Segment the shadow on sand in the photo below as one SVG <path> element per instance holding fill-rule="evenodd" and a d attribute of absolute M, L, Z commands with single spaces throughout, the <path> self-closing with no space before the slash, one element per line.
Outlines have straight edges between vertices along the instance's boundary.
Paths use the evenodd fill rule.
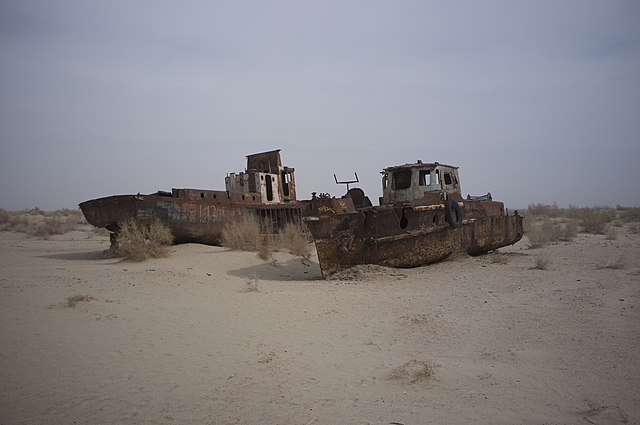
<path fill-rule="evenodd" d="M 110 254 L 108 250 L 101 250 L 99 251 L 83 252 L 69 253 L 57 254 L 43 255 L 38 258 L 43 258 L 59 260 L 68 260 L 91 261 L 111 259 L 116 259 Z"/>
<path fill-rule="evenodd" d="M 319 265 L 315 263 L 298 259 L 292 259 L 281 263 L 266 263 L 249 267 L 228 271 L 229 275 L 246 278 L 256 278 L 260 280 L 283 281 L 298 281 L 323 280 Z"/>

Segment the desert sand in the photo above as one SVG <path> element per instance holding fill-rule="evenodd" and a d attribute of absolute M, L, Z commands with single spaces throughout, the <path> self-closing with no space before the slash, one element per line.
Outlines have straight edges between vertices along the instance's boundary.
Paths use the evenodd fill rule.
<path fill-rule="evenodd" d="M 80 230 L 43 240 L 11 232 L 0 232 L 0 424 L 461 424 L 601 424 L 640 423 L 640 236 L 622 229 L 616 241 L 603 236 L 579 234 L 575 240 L 528 250 L 526 239 L 503 250 L 498 262 L 492 254 L 476 257 L 461 257 L 415 270 L 362 266 L 332 280 L 322 280 L 316 258 L 306 261 L 283 252 L 276 253 L 273 261 L 263 261 L 254 253 L 194 244 L 173 246 L 169 257 L 139 263 L 104 257 L 109 238 Z M 542 255 L 550 260 L 547 270 L 533 269 L 535 260 Z"/>

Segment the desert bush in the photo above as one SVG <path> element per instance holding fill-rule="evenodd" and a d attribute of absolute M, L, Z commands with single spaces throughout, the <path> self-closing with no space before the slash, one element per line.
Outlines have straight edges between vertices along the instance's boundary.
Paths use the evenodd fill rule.
<path fill-rule="evenodd" d="M 609 240 L 616 240 L 618 235 L 616 228 L 610 225 L 606 233 L 606 239 Z"/>
<path fill-rule="evenodd" d="M 231 222 L 225 225 L 222 232 L 222 245 L 229 248 L 248 251 L 260 251 L 266 241 L 261 233 L 260 224 L 257 218 L 246 216 L 241 219 Z"/>
<path fill-rule="evenodd" d="M 560 224 L 553 220 L 547 217 L 544 217 L 529 224 L 525 232 L 528 236 L 530 248 L 537 248 L 542 247 L 550 243 L 559 241 L 562 235 Z"/>
<path fill-rule="evenodd" d="M 0 225 L 3 225 L 11 220 L 11 214 L 6 210 L 2 208 L 0 208 Z"/>
<path fill-rule="evenodd" d="M 240 220 L 225 225 L 222 234 L 222 245 L 234 249 L 249 251 L 257 251 L 260 258 L 267 260 L 271 258 L 274 251 L 278 251 L 282 249 L 287 249 L 294 255 L 301 256 L 308 259 L 310 255 L 309 243 L 311 242 L 311 238 L 310 234 L 304 225 L 298 222 L 294 223 L 287 223 L 280 233 L 273 234 L 274 228 L 273 224 L 269 222 L 260 222 L 258 218 L 248 216 Z"/>
<path fill-rule="evenodd" d="M 591 209 L 585 208 L 580 212 L 579 217 L 581 219 L 584 232 L 594 234 L 603 234 L 607 223 L 612 220 L 609 214 L 605 210 L 597 209 Z"/>
<path fill-rule="evenodd" d="M 170 228 L 159 220 L 147 223 L 141 223 L 133 219 L 129 219 L 119 225 L 114 252 L 117 256 L 122 256 L 137 261 L 142 261 L 151 258 L 167 257 L 169 253 L 168 247 L 173 243 L 173 237 Z"/>
<path fill-rule="evenodd" d="M 289 249 L 292 254 L 298 256 L 308 259 L 311 254 L 309 246 L 312 239 L 308 230 L 304 224 L 299 222 L 287 223 L 280 235 L 280 247 Z"/>
<path fill-rule="evenodd" d="M 577 235 L 578 231 L 578 225 L 576 221 L 571 219 L 570 219 L 565 222 L 563 229 L 563 233 L 561 239 L 561 240 L 566 241 L 570 241 L 574 239 Z"/>

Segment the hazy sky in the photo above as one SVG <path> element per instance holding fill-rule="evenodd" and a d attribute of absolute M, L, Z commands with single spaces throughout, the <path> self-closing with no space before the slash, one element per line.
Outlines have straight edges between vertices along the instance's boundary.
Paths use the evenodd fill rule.
<path fill-rule="evenodd" d="M 459 165 L 463 195 L 490 192 L 512 209 L 536 202 L 580 205 L 640 205 L 640 1 L 592 0 L 482 1 L 302 1 L 176 1 L 0 0 L 0 207 L 7 209 L 74 207 L 83 200 L 115 194 L 147 193 L 179 187 L 223 189 L 225 173 L 244 170 L 246 154 L 281 148 L 285 165 L 295 166 L 299 198 L 309 198 L 312 191 L 343 195 L 332 174 L 347 180 L 357 171 L 363 188 L 375 200 L 380 194 L 380 169 L 421 159 Z"/>

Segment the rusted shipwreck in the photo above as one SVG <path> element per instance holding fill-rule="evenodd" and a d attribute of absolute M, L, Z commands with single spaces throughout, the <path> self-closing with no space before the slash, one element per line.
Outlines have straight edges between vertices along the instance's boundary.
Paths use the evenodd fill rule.
<path fill-rule="evenodd" d="M 287 223 L 301 220 L 305 216 L 325 205 L 329 210 L 337 200 L 321 200 L 297 201 L 294 168 L 283 166 L 280 155 L 280 149 L 247 156 L 246 171 L 237 173 L 230 173 L 225 179 L 225 190 L 213 190 L 182 188 L 148 194 L 118 195 L 89 200 L 79 205 L 88 222 L 96 227 L 105 228 L 111 232 L 112 243 L 116 241 L 120 224 L 128 219 L 134 219 L 140 222 L 147 222 L 159 219 L 170 227 L 176 243 L 192 242 L 216 245 L 221 244 L 222 230 L 226 224 L 240 220 L 247 216 L 254 216 L 261 222 L 266 233 L 275 233 Z"/>
<path fill-rule="evenodd" d="M 459 183 L 458 167 L 437 163 L 425 163 L 419 162 L 386 168 L 382 172 L 382 185 L 383 193 L 378 206 L 373 206 L 361 189 L 351 189 L 341 200 L 340 209 L 319 211 L 317 215 L 304 218 L 314 238 L 322 273 L 325 278 L 343 270 L 361 264 L 373 264 L 392 267 L 407 268 L 425 265 L 439 261 L 458 253 L 479 254 L 512 244 L 520 240 L 523 235 L 523 217 L 516 211 L 510 215 L 502 202 L 492 200 L 491 194 L 463 199 Z"/>

